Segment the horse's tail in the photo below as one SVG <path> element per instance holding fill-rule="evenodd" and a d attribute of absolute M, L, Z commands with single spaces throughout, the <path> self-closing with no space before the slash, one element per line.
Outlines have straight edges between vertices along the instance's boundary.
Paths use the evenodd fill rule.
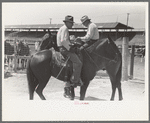
<path fill-rule="evenodd" d="M 33 99 L 33 93 L 35 89 L 35 86 L 34 86 L 36 83 L 36 79 L 32 71 L 31 66 L 30 67 L 32 57 L 31 57 L 28 62 L 27 65 L 27 72 L 26 70 L 27 74 L 28 86 L 29 91 L 30 99 Z"/>

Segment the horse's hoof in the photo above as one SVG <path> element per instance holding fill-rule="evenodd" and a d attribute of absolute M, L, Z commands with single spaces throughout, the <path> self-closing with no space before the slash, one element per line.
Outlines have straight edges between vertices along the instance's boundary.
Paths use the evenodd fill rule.
<path fill-rule="evenodd" d="M 124 98 L 120 98 L 119 101 L 122 101 L 123 99 Z"/>
<path fill-rule="evenodd" d="M 72 97 L 70 97 L 70 100 L 74 100 L 74 98 Z"/>
<path fill-rule="evenodd" d="M 80 99 L 80 101 L 83 101 L 85 99 Z"/>
<path fill-rule="evenodd" d="M 68 95 L 64 93 L 63 96 L 66 98 L 70 98 L 70 95 Z"/>

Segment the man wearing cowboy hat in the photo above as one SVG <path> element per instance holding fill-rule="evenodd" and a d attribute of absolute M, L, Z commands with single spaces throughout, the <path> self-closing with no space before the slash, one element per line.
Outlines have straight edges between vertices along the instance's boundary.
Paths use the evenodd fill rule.
<path fill-rule="evenodd" d="M 73 22 L 73 17 L 69 15 L 65 17 L 64 24 L 58 31 L 57 36 L 57 44 L 60 50 L 60 51 L 62 54 L 63 55 L 70 57 L 71 62 L 72 60 L 73 66 L 73 74 L 70 80 L 71 80 L 71 82 L 77 85 L 79 84 L 80 80 L 80 76 L 82 65 L 82 63 L 78 57 L 72 49 L 70 45 L 71 44 L 70 41 L 69 33 L 68 29 L 71 29 L 73 25 L 74 21 Z M 67 88 L 69 86 L 67 82 L 66 85 Z"/>
<path fill-rule="evenodd" d="M 92 24 L 91 19 L 87 18 L 89 17 L 85 15 L 85 17 L 84 15 L 81 19 L 82 24 L 86 27 L 88 28 L 87 31 L 86 35 L 83 37 L 77 37 L 80 38 L 83 42 L 88 43 L 90 41 L 94 42 L 98 40 L 99 38 L 99 34 L 97 26 L 93 23 Z"/>

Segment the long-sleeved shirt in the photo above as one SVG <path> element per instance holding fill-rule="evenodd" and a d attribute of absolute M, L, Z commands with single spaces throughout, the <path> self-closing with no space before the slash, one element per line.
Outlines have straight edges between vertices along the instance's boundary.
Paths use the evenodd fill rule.
<path fill-rule="evenodd" d="M 82 41 L 86 42 L 90 40 L 90 39 L 94 40 L 98 40 L 99 38 L 99 34 L 97 26 L 93 23 L 91 22 L 88 26 L 87 32 L 85 36 L 84 37 L 80 37 Z"/>
<path fill-rule="evenodd" d="M 70 40 L 68 28 L 67 29 L 66 25 L 62 26 L 58 31 L 57 36 L 57 45 L 60 46 L 64 46 L 68 51 L 70 48 L 69 43 L 70 45 L 70 41 L 69 38 Z"/>

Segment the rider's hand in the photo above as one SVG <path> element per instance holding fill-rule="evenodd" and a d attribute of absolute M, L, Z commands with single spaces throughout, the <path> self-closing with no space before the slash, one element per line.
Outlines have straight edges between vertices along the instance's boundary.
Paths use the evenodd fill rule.
<path fill-rule="evenodd" d="M 73 47 L 75 44 L 74 43 L 70 43 L 69 46 Z"/>
<path fill-rule="evenodd" d="M 78 37 L 74 39 L 74 42 L 81 41 L 81 39 L 82 38 Z"/>

